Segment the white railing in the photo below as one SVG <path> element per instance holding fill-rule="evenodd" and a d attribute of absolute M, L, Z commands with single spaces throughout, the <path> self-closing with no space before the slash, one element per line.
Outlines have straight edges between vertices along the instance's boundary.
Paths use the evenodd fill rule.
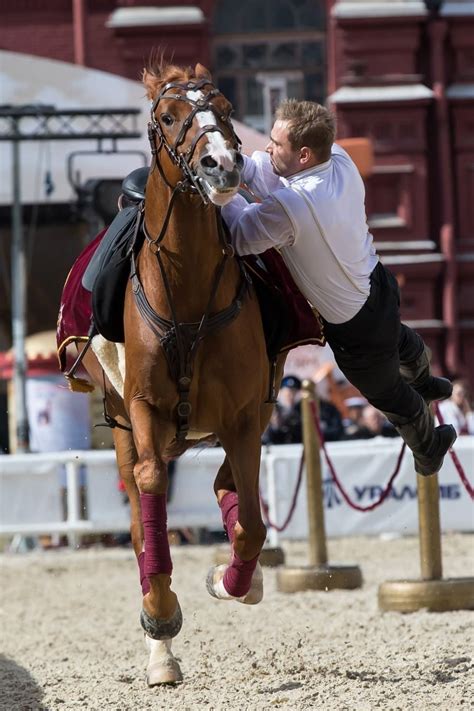
<path fill-rule="evenodd" d="M 80 450 L 43 454 L 0 455 L 0 536 L 55 534 L 67 534 L 72 546 L 82 534 L 128 531 L 129 519 L 128 506 L 118 488 L 118 474 L 113 450 L 91 451 Z M 406 453 L 392 493 L 382 506 L 370 513 L 358 513 L 345 504 L 323 464 L 323 479 L 326 528 L 328 536 L 391 533 L 410 534 L 417 532 L 416 480 L 411 455 Z M 191 449 L 177 462 L 168 509 L 168 522 L 171 529 L 194 527 L 221 530 L 221 519 L 213 491 L 213 481 L 225 454 L 220 448 Z M 377 438 L 373 440 L 330 443 L 327 447 L 337 472 L 352 500 L 365 506 L 375 500 L 393 470 L 401 445 L 400 439 Z M 294 490 L 301 453 L 301 445 L 268 446 L 262 450 L 261 475 L 262 495 L 268 503 L 270 519 L 279 525 L 286 517 Z M 443 530 L 469 531 L 474 529 L 472 503 L 448 455 L 440 475 L 441 518 Z M 286 530 L 278 535 L 270 529 L 269 540 L 275 546 L 281 538 L 304 539 L 307 534 L 306 487 L 303 481 L 294 514 Z M 454 448 L 472 482 L 474 455 L 474 437 L 459 437 Z M 86 512 L 80 509 L 85 494 Z"/>

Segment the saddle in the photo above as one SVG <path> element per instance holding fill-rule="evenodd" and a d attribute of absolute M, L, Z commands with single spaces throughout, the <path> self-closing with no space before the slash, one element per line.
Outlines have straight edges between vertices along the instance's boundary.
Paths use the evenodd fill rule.
<path fill-rule="evenodd" d="M 131 204 L 119 211 L 104 235 L 98 247 L 94 253 L 82 277 L 82 286 L 92 294 L 91 304 L 93 320 L 96 330 L 105 338 L 113 342 L 124 342 L 123 316 L 126 285 L 130 275 L 130 264 L 132 250 L 136 255 L 143 244 L 144 236 L 141 228 L 142 206 L 149 169 L 145 167 L 133 171 L 122 182 L 122 194 Z"/>

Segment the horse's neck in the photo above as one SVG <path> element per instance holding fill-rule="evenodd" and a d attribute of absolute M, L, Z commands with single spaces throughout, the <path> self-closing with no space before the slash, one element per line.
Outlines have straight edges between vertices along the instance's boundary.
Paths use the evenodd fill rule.
<path fill-rule="evenodd" d="M 165 234 L 162 240 L 160 254 L 170 289 L 177 303 L 190 305 L 192 311 L 201 312 L 206 308 L 223 255 L 223 245 L 219 234 L 216 211 L 213 206 L 204 206 L 198 197 L 180 193 L 173 207 Z M 236 282 L 238 277 L 238 270 L 235 265 L 228 264 L 221 279 L 213 305 L 213 310 L 227 306 L 235 295 Z M 157 199 L 149 202 L 145 210 L 145 219 L 148 232 L 152 238 L 159 236 L 164 221 L 169 202 Z M 161 302 L 165 300 L 164 288 L 159 268 L 153 248 L 144 250 L 143 256 L 148 264 L 148 285 L 144 283 L 146 290 L 153 290 L 155 299 Z"/>

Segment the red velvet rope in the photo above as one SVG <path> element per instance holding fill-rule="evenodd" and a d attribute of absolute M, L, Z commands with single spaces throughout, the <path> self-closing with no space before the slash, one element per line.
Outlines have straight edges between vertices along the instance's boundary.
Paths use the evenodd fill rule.
<path fill-rule="evenodd" d="M 302 480 L 304 460 L 304 450 L 303 450 L 300 461 L 299 469 L 295 488 L 287 517 L 285 519 L 283 524 L 279 526 L 270 520 L 268 515 L 269 513 L 269 507 L 267 501 L 266 503 L 260 494 L 261 505 L 266 525 L 274 529 L 278 532 L 282 532 L 287 528 L 294 513 L 296 506 L 297 499 Z"/>
<path fill-rule="evenodd" d="M 382 492 L 378 500 L 371 504 L 366 506 L 361 506 L 352 502 L 349 496 L 343 487 L 337 475 L 333 465 L 326 450 L 324 439 L 321 429 L 315 402 L 310 400 L 310 406 L 316 430 L 318 434 L 323 452 L 330 471 L 334 481 L 344 499 L 349 506 L 355 510 L 362 512 L 366 512 L 371 511 L 381 505 L 390 493 L 394 481 L 399 472 L 404 453 L 407 445 L 404 442 L 399 455 L 394 472 L 391 476 L 386 487 Z"/>
<path fill-rule="evenodd" d="M 450 454 L 456 469 L 460 477 L 463 484 L 471 498 L 474 499 L 474 490 L 471 485 L 466 475 L 457 455 L 453 449 L 450 449 Z M 435 408 L 435 413 L 441 425 L 445 424 L 444 419 L 440 411 L 438 404 L 434 402 Z"/>
<path fill-rule="evenodd" d="M 353 502 L 345 490 L 337 475 L 331 460 L 327 452 L 324 439 L 320 425 L 315 402 L 311 401 L 310 406 L 315 426 L 328 467 L 335 483 L 346 503 L 353 509 L 362 512 L 372 511 L 383 503 L 388 496 L 392 488 L 395 479 L 399 472 L 406 446 L 404 442 L 399 454 L 394 471 L 390 477 L 386 487 L 382 492 L 378 500 L 371 504 L 366 506 L 361 506 Z M 264 517 L 266 521 L 266 525 L 274 529 L 278 532 L 282 532 L 287 528 L 294 513 L 298 495 L 302 480 L 304 460 L 304 449 L 300 461 L 297 480 L 289 511 L 284 523 L 280 526 L 271 521 L 268 515 L 269 509 L 268 505 L 261 496 L 261 504 Z M 456 469 L 471 499 L 474 499 L 474 491 L 454 450 L 450 449 L 450 454 Z M 442 416 L 437 403 L 434 403 L 435 407 L 435 413 L 441 425 L 445 423 Z"/>

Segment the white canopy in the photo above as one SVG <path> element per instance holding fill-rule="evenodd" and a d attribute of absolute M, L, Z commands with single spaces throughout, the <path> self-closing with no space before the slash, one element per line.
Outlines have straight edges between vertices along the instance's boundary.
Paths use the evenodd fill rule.
<path fill-rule="evenodd" d="M 139 139 L 117 141 L 120 151 L 143 151 L 147 163 L 150 155 L 146 131 L 149 106 L 141 84 L 116 75 L 67 63 L 14 52 L 0 51 L 0 67 L 1 103 L 14 105 L 39 104 L 53 105 L 56 109 L 139 108 L 143 113 L 137 117 L 137 126 L 142 135 Z M 48 202 L 44 183 L 46 172 L 50 170 L 54 191 L 48 200 L 57 203 L 75 199 L 74 192 L 68 182 L 66 172 L 67 157 L 74 151 L 95 151 L 97 142 L 92 140 L 22 142 L 20 146 L 21 196 L 23 204 Z M 77 156 L 74 165 L 79 169 L 82 183 L 89 178 L 121 178 L 143 163 L 143 158 L 136 154 L 119 153 L 114 155 L 93 155 Z M 9 141 L 0 141 L 0 204 L 10 204 L 12 200 L 12 149 Z M 265 146 L 268 140 L 256 131 L 235 121 L 235 130 L 243 142 L 244 152 L 250 153 Z M 104 148 L 109 147 L 105 141 Z"/>

